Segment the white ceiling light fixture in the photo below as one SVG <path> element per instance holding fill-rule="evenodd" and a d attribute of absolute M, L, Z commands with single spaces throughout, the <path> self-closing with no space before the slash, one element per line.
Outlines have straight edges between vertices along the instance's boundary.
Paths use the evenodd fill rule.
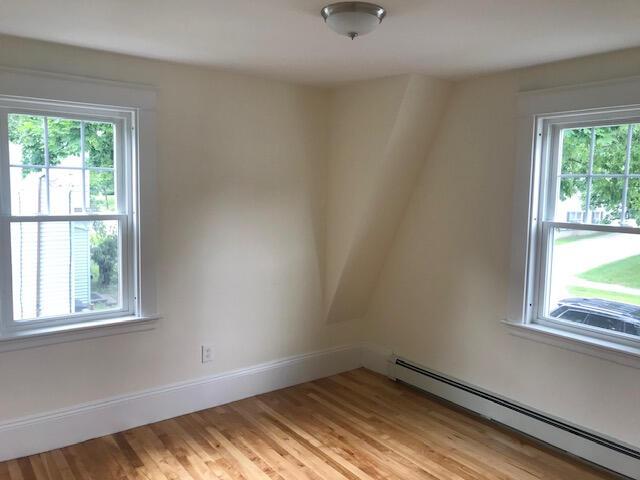
<path fill-rule="evenodd" d="M 329 28 L 339 34 L 347 36 L 353 40 L 355 37 L 364 35 L 371 32 L 380 24 L 387 13 L 383 7 L 371 3 L 354 1 L 356 2 L 341 2 L 328 5 L 321 10 L 321 14 Z"/>

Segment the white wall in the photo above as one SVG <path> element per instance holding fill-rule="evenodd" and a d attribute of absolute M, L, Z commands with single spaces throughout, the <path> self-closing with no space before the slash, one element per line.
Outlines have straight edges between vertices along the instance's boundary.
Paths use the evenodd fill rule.
<path fill-rule="evenodd" d="M 327 243 L 326 300 L 331 301 L 337 288 L 362 214 L 365 210 L 374 183 L 375 175 L 407 87 L 409 76 L 399 76 L 369 81 L 356 82 L 334 89 L 330 94 L 329 150 L 328 165 Z"/>
<path fill-rule="evenodd" d="M 405 75 L 396 77 L 358 82 L 332 89 L 330 123 L 330 144 L 328 192 L 327 239 L 327 267 L 325 299 L 328 321 L 336 322 L 364 316 L 386 255 L 414 187 L 416 179 L 440 123 L 452 83 L 419 75 Z"/>
<path fill-rule="evenodd" d="M 326 186 L 327 95 L 326 91 L 208 70 L 0 36 L 0 65 L 150 84 L 158 88 L 157 121 L 160 230 L 158 277 L 159 310 L 164 316 L 157 330 L 0 354 L 0 421 L 189 379 L 354 341 L 358 322 L 327 326 L 323 319 L 321 267 L 324 262 L 324 209 Z M 200 364 L 200 347 L 204 342 L 214 345 L 214 363 Z"/>
<path fill-rule="evenodd" d="M 640 74 L 640 49 L 465 81 L 455 87 L 381 275 L 365 323 L 350 321 L 328 324 L 324 320 L 323 289 L 326 201 L 337 213 L 344 204 L 345 229 L 353 225 L 351 196 L 340 200 L 327 193 L 330 123 L 330 92 L 221 72 L 0 36 L 0 65 L 151 84 L 158 88 L 159 259 L 159 308 L 164 317 L 157 330 L 0 354 L 0 421 L 42 412 L 363 339 L 390 348 L 415 361 L 640 447 L 640 370 L 511 336 L 499 322 L 505 317 L 509 261 L 516 91 Z M 390 97 L 379 101 L 390 108 L 377 110 L 364 100 L 362 115 L 394 110 L 403 90 L 392 87 Z M 358 175 L 367 164 L 333 165 L 332 175 Z M 200 344 L 213 343 L 216 361 L 200 365 Z M 328 237 L 340 260 L 341 238 L 349 238 L 350 231 L 335 230 Z M 358 112 L 340 125 L 357 129 Z M 387 127 L 384 115 L 373 121 L 382 131 Z"/>
<path fill-rule="evenodd" d="M 437 139 L 428 157 L 384 268 L 370 307 L 365 330 L 366 340 L 424 365 L 636 446 L 640 446 L 640 370 L 513 336 L 499 322 L 506 317 L 510 253 L 512 186 L 515 161 L 515 103 L 518 90 L 579 83 L 640 73 L 640 50 L 632 51 L 556 64 L 465 81 L 455 86 Z"/>

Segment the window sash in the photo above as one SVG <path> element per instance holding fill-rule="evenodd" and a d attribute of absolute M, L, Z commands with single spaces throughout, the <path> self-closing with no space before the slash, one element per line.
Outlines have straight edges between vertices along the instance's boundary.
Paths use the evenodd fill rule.
<path fill-rule="evenodd" d="M 138 257 L 137 223 L 134 208 L 137 189 L 135 185 L 133 130 L 136 111 L 120 110 L 113 108 L 63 104 L 58 102 L 35 102 L 0 98 L 0 330 L 12 332 L 46 327 L 80 323 L 135 314 L 139 310 Z M 59 316 L 52 316 L 24 321 L 15 321 L 13 310 L 11 251 L 11 224 L 20 222 L 91 221 L 96 220 L 118 220 L 120 249 L 119 268 L 120 276 L 121 308 L 98 313 L 72 313 Z M 80 213 L 68 215 L 11 215 L 10 164 L 8 134 L 8 114 L 25 114 L 70 119 L 83 121 L 108 122 L 115 124 L 114 168 L 88 167 L 84 161 L 82 166 L 69 169 L 89 171 L 115 171 L 116 213 Z M 47 173 L 60 167 L 47 165 Z M 14 165 L 28 169 L 30 165 Z"/>
<path fill-rule="evenodd" d="M 589 177 L 596 178 L 640 178 L 640 173 L 618 174 L 613 173 L 609 174 L 596 173 L 588 174 L 559 174 L 558 176 L 561 178 L 585 178 Z M 53 168 L 58 168 L 56 167 L 50 167 Z"/>
<path fill-rule="evenodd" d="M 44 326 L 55 326 L 63 324 L 72 324 L 132 314 L 134 305 L 130 304 L 131 296 L 126 293 L 130 291 L 129 283 L 131 276 L 126 273 L 132 253 L 128 247 L 129 229 L 128 215 L 76 215 L 51 217 L 47 216 L 35 217 L 13 217 L 9 227 L 13 224 L 36 222 L 43 223 L 68 222 L 78 222 L 100 220 L 114 220 L 118 222 L 119 256 L 118 260 L 119 282 L 118 286 L 121 304 L 119 308 L 101 312 L 91 313 L 84 312 L 72 313 L 67 313 L 63 315 L 56 315 L 17 321 L 13 316 L 13 311 L 8 326 L 12 330 L 27 330 Z"/>
<path fill-rule="evenodd" d="M 640 173 L 630 173 L 631 143 L 631 124 L 640 124 L 640 117 L 614 119 L 607 122 L 598 122 L 568 123 L 556 122 L 550 123 L 546 126 L 542 142 L 543 148 L 543 154 L 546 159 L 543 163 L 540 187 L 540 195 L 541 209 L 538 217 L 545 221 L 554 221 L 557 196 L 559 189 L 559 181 L 566 178 L 583 178 L 587 180 L 586 201 L 586 218 L 589 219 L 591 211 L 591 194 L 592 180 L 599 178 L 618 178 L 623 180 L 622 205 L 621 223 L 624 227 L 627 206 L 629 179 L 640 179 Z M 562 130 L 576 128 L 594 128 L 602 126 L 620 125 L 630 123 L 628 132 L 624 168 L 624 173 L 593 173 L 593 166 L 595 151 L 595 130 L 592 131 L 590 146 L 588 171 L 584 174 L 562 173 L 560 168 L 562 147 Z M 584 224 L 597 225 L 586 222 Z"/>
<path fill-rule="evenodd" d="M 539 274 L 536 289 L 537 295 L 533 310 L 533 319 L 536 324 L 541 320 L 555 322 L 558 320 L 546 315 L 545 312 L 549 311 L 549 303 L 551 279 L 551 270 L 553 250 L 554 232 L 555 227 L 569 230 L 629 234 L 640 235 L 640 228 L 624 227 L 617 227 L 609 225 L 597 225 L 568 223 L 564 222 L 545 221 L 541 223 L 541 244 L 538 267 Z"/>
<path fill-rule="evenodd" d="M 87 167 L 65 166 L 49 165 L 47 168 L 51 170 L 57 170 L 55 169 L 66 170 L 78 170 L 104 172 L 114 172 L 116 169 L 109 167 Z M 46 168 L 42 165 L 22 164 L 10 164 L 9 166 L 11 167 L 31 169 L 35 168 L 40 169 Z M 640 174 L 636 175 L 636 176 L 640 177 Z"/>
<path fill-rule="evenodd" d="M 38 168 L 45 171 L 47 187 L 46 193 L 47 213 L 43 215 L 49 215 L 51 203 L 50 198 L 50 185 L 49 178 L 50 170 L 73 170 L 83 172 L 82 178 L 83 198 L 83 208 L 86 212 L 86 194 L 87 186 L 84 172 L 114 172 L 114 186 L 116 194 L 116 213 L 124 213 L 128 211 L 128 204 L 131 198 L 127 186 L 130 181 L 130 168 L 127 159 L 132 149 L 127 145 L 129 136 L 124 133 L 131 130 L 126 128 L 127 118 L 103 116 L 99 117 L 94 116 L 86 117 L 75 114 L 69 114 L 59 111 L 51 112 L 47 110 L 37 110 L 18 108 L 2 108 L 0 112 L 0 122 L 8 124 L 8 114 L 23 114 L 46 117 L 44 119 L 61 117 L 86 123 L 92 121 L 113 123 L 115 127 L 114 154 L 114 162 L 113 167 L 93 167 L 87 166 L 84 149 L 84 127 L 82 128 L 81 149 L 82 167 L 62 167 L 49 164 L 48 145 L 48 121 L 44 122 L 44 135 L 45 165 L 16 164 L 12 163 L 7 151 L 9 167 L 26 168 Z M 11 199 L 9 196 L 5 209 L 0 210 L 0 212 L 7 212 L 11 216 Z M 0 141 L 8 144 L 8 132 L 4 135 L 0 130 Z"/>
<path fill-rule="evenodd" d="M 640 117 L 636 110 L 617 117 L 615 112 L 606 112 L 601 119 L 594 120 L 591 115 L 585 116 L 586 120 L 576 120 L 581 116 L 575 115 L 565 118 L 540 119 L 540 127 L 537 144 L 542 160 L 539 166 L 538 180 L 539 185 L 534 194 L 537 199 L 537 208 L 533 211 L 530 235 L 530 268 L 534 268 L 534 273 L 527 285 L 525 323 L 534 323 L 615 343 L 636 347 L 640 347 L 640 339 L 623 333 L 604 330 L 551 317 L 545 313 L 549 311 L 549 295 L 553 249 L 553 233 L 555 228 L 560 228 L 573 230 L 640 235 L 640 228 L 623 225 L 612 225 L 555 221 L 555 212 L 560 178 L 588 178 L 589 187 L 593 178 L 624 178 L 624 194 L 627 193 L 629 179 L 640 178 L 640 173 L 629 173 L 630 155 L 630 134 L 628 134 L 624 174 L 601 174 L 593 172 L 594 142 L 592 137 L 589 156 L 589 168 L 586 174 L 560 174 L 560 167 L 562 148 L 561 130 L 573 128 L 589 128 L 614 125 L 640 123 Z M 590 189 L 588 186 L 587 195 L 587 216 L 589 211 Z M 626 196 L 623 195 L 623 215 L 626 210 Z"/>
<path fill-rule="evenodd" d="M 571 222 L 551 221 L 544 221 L 540 223 L 544 226 L 549 226 L 552 228 L 560 228 L 576 230 L 582 230 L 615 233 L 619 233 L 640 234 L 640 228 L 628 226 L 620 226 L 605 224 L 575 223 Z"/>

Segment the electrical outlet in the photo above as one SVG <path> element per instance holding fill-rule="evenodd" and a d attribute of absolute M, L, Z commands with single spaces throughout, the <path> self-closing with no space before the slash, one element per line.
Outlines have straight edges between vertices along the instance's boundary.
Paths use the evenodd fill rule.
<path fill-rule="evenodd" d="M 203 345 L 201 348 L 201 359 L 202 363 L 206 363 L 214 361 L 213 360 L 213 347 L 210 345 Z"/>

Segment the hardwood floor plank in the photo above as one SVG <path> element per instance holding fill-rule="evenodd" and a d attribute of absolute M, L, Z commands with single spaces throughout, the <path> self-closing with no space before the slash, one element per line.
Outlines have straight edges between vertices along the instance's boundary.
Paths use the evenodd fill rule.
<path fill-rule="evenodd" d="M 403 455 L 389 446 L 383 436 L 362 426 L 355 417 L 351 416 L 346 409 L 342 411 L 337 407 L 323 402 L 311 392 L 308 396 L 309 399 L 316 399 L 316 412 L 313 417 L 319 425 L 326 425 L 334 432 L 337 439 L 352 439 L 354 450 L 369 451 L 375 462 L 382 458 L 385 465 L 391 467 L 392 472 L 402 471 L 404 478 L 435 478 L 433 474 L 421 466 L 419 461 L 413 461 L 410 457 Z M 470 477 L 474 479 L 481 478 L 477 475 Z"/>
<path fill-rule="evenodd" d="M 7 462 L 7 466 L 9 473 L 10 479 L 13 480 L 24 480 L 24 477 L 23 477 L 17 460 L 12 460 Z"/>
<path fill-rule="evenodd" d="M 33 457 L 25 457 L 27 458 L 22 458 L 17 461 L 23 480 L 38 480 L 31 464 L 30 459 Z M 33 456 L 36 457 L 38 456 Z"/>
<path fill-rule="evenodd" d="M 88 480 L 92 480 L 92 478 L 86 469 L 82 460 L 83 459 L 77 457 L 74 452 L 74 446 L 70 446 L 61 450 L 63 453 L 64 458 L 68 465 L 73 475 L 77 479 Z"/>
<path fill-rule="evenodd" d="M 429 438 L 432 433 L 438 434 L 444 426 L 449 435 L 463 434 L 463 451 L 471 453 L 478 449 L 478 456 L 491 458 L 493 463 L 498 462 L 501 468 L 513 478 L 556 478 L 559 473 L 564 474 L 566 478 L 578 477 L 583 478 L 602 478 L 590 476 L 589 470 L 583 469 L 581 464 L 576 465 L 565 462 L 556 465 L 556 469 L 551 469 L 547 466 L 554 463 L 554 456 L 543 450 L 535 449 L 543 457 L 543 461 L 531 463 L 526 449 L 530 448 L 530 443 L 521 441 L 521 437 L 510 435 L 479 419 L 430 400 L 431 404 L 428 412 L 424 414 L 423 407 L 424 395 L 411 389 L 406 389 L 400 397 L 394 395 L 392 399 L 372 389 L 362 389 L 360 382 L 353 382 L 353 376 L 362 373 L 357 371 L 336 379 L 327 379 L 328 382 L 335 381 L 345 389 L 333 389 L 335 394 L 345 396 L 346 401 L 353 402 L 354 398 L 361 402 L 375 395 L 375 401 L 369 402 L 369 407 L 380 414 L 368 421 L 373 425 L 390 414 L 388 409 L 393 409 L 397 405 L 394 422 L 398 427 L 402 427 L 407 431 L 415 430 L 417 424 L 435 419 L 428 428 L 423 429 L 421 437 Z M 431 444 L 447 443 L 445 438 L 441 437 Z M 394 428 L 392 425 L 385 428 Z"/>
<path fill-rule="evenodd" d="M 150 480 L 168 480 L 168 477 L 164 475 L 157 464 L 149 454 L 141 443 L 137 439 L 134 432 L 138 429 L 133 429 L 123 433 L 128 442 L 134 450 L 143 463 L 143 466 L 136 470 L 142 478 Z"/>
<path fill-rule="evenodd" d="M 350 474 L 345 475 L 342 470 L 333 468 L 330 462 L 326 463 L 326 457 L 320 452 L 313 448 L 309 449 L 305 442 L 300 442 L 298 438 L 294 435 L 290 435 L 286 428 L 283 429 L 279 423 L 260 410 L 254 405 L 253 417 L 260 428 L 275 441 L 279 443 L 299 462 L 306 464 L 310 469 L 314 471 L 324 480 L 338 479 L 342 480 L 351 478 Z"/>
<path fill-rule="evenodd" d="M 29 457 L 30 463 L 34 473 L 35 478 L 38 480 L 52 480 L 48 473 L 43 463 L 40 455 L 33 455 L 35 456 Z"/>
<path fill-rule="evenodd" d="M 243 408 L 241 401 L 231 406 L 238 415 L 247 425 L 250 430 L 255 436 L 254 444 L 264 444 L 266 448 L 265 452 L 285 469 L 288 478 L 297 479 L 324 480 L 324 478 L 307 463 L 298 458 L 287 449 L 282 446 L 278 441 L 263 431 L 257 425 L 253 414 Z"/>
<path fill-rule="evenodd" d="M 380 480 L 403 479 L 450 480 L 604 480 L 616 477 L 461 410 L 375 373 L 359 369 L 338 375 L 96 439 L 38 455 L 0 463 L 0 480 L 348 480 Z"/>
<path fill-rule="evenodd" d="M 112 436 L 117 445 L 119 449 L 123 454 L 132 468 L 136 469 L 144 466 L 144 464 L 133 448 L 131 446 L 125 436 L 122 432 L 115 434 Z"/>
<path fill-rule="evenodd" d="M 346 459 L 353 459 L 361 470 L 365 471 L 370 476 L 383 478 L 392 477 L 400 470 L 406 474 L 410 473 L 406 466 L 396 462 L 396 453 L 385 447 L 375 439 L 359 432 L 348 422 L 340 423 L 338 415 L 342 413 L 339 409 L 332 411 L 327 410 L 324 405 L 314 401 L 302 387 L 286 391 L 286 397 L 294 400 L 302 417 L 295 416 L 295 422 L 303 426 L 307 432 L 321 440 L 323 444 L 332 446 L 342 456 Z M 427 472 L 414 465 L 410 478 L 435 478 Z M 336 422 L 330 421 L 329 417 Z"/>
<path fill-rule="evenodd" d="M 50 480 L 64 480 L 64 476 L 58 467 L 56 460 L 54 456 L 55 450 L 50 452 L 46 452 L 40 455 L 41 460 L 44 468 Z"/>
<path fill-rule="evenodd" d="M 0 480 L 11 480 L 9 469 L 8 462 L 3 462 L 5 463 L 0 463 Z"/>
<path fill-rule="evenodd" d="M 277 480 L 283 480 L 287 477 L 282 475 L 283 472 L 280 467 L 280 462 L 273 461 L 273 457 L 267 454 L 263 448 L 264 444 L 254 433 L 254 429 L 243 421 L 233 410 L 226 410 L 224 414 L 215 416 L 215 418 L 211 412 L 210 417 L 224 439 L 229 442 L 228 450 L 231 448 L 235 449 L 237 453 L 247 458 L 254 463 L 270 478 Z M 236 459 L 240 458 L 236 455 Z M 286 470 L 284 472 L 286 476 Z"/>
<path fill-rule="evenodd" d="M 315 455 L 323 459 L 325 463 L 348 479 L 355 479 L 374 480 L 355 465 L 349 463 L 333 452 L 330 447 L 325 446 L 312 436 L 307 433 L 293 422 L 269 407 L 263 402 L 259 400 L 257 405 L 265 412 L 265 417 L 269 419 L 272 423 L 292 437 L 307 448 L 315 453 Z"/>
<path fill-rule="evenodd" d="M 504 451 L 512 447 L 493 442 L 486 434 L 487 428 L 495 430 L 470 417 L 432 402 L 427 411 L 420 403 L 417 407 L 412 401 L 395 395 L 390 401 L 378 392 L 364 391 L 350 384 L 346 377 L 339 379 L 327 379 L 325 389 L 345 403 L 356 403 L 361 404 L 369 399 L 367 406 L 373 413 L 367 421 L 367 424 L 380 430 L 394 432 L 391 439 L 394 444 L 399 444 L 401 448 L 407 441 L 418 440 L 418 444 L 409 444 L 410 449 L 420 450 L 422 443 L 427 442 L 428 450 L 437 445 L 446 446 L 467 453 L 472 453 L 477 450 L 476 457 L 491 459 L 492 464 L 498 463 L 500 469 L 511 478 L 533 479 L 546 478 L 544 470 L 538 471 L 532 466 L 527 467 L 528 458 L 524 458 L 518 450 Z M 416 425 L 420 420 L 427 421 L 444 409 L 447 414 L 445 421 L 432 423 L 430 428 L 420 434 L 416 434 Z M 464 440 L 459 450 L 447 440 L 459 436 Z M 333 380 L 337 380 L 338 386 L 330 384 Z M 418 393 L 409 391 L 405 393 Z"/>

